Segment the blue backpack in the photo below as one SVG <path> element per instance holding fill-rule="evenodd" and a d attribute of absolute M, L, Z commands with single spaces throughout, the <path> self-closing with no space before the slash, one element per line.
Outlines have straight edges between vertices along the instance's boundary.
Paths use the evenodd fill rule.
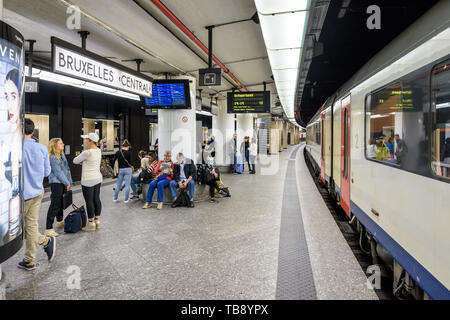
<path fill-rule="evenodd" d="M 64 228 L 64 232 L 69 233 L 76 233 L 82 228 L 86 226 L 87 222 L 86 211 L 84 207 L 79 208 L 74 205 L 72 205 L 74 211 L 70 212 L 68 215 L 64 220 L 65 225 Z"/>

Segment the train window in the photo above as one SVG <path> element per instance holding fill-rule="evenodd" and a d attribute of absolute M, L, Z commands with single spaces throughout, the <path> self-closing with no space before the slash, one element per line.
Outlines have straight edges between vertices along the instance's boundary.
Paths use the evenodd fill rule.
<path fill-rule="evenodd" d="M 436 66 L 432 72 L 432 121 L 433 121 L 432 125 L 433 135 L 432 133 L 431 166 L 435 175 L 446 178 L 450 178 L 450 60 Z"/>
<path fill-rule="evenodd" d="M 400 83 L 395 83 L 376 92 L 368 96 L 366 100 L 366 158 L 376 160 L 388 163 L 396 166 L 401 165 L 403 156 L 407 152 L 407 148 L 403 138 L 403 112 L 405 108 L 409 108 L 409 102 L 403 98 L 404 92 Z"/>

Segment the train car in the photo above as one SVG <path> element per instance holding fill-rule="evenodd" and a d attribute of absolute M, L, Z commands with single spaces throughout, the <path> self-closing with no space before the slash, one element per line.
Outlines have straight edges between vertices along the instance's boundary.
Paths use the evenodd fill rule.
<path fill-rule="evenodd" d="M 395 295 L 404 298 L 427 299 L 450 299 L 450 27 L 450 1 L 441 1 L 376 55 L 333 95 L 323 105 L 308 124 L 305 152 L 329 190 L 360 233 L 365 251 L 371 253 L 375 264 L 379 265 L 392 274 Z"/>

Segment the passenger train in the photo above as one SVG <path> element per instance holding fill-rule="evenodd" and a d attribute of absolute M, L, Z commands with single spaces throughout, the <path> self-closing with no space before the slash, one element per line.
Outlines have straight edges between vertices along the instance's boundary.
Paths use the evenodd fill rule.
<path fill-rule="evenodd" d="M 441 1 L 395 39 L 368 62 L 346 83 L 326 101 L 308 124 L 305 153 L 323 183 L 360 233 L 362 249 L 372 254 L 373 262 L 392 275 L 394 292 L 399 298 L 432 299 L 450 299 L 450 27 L 450 1 Z"/>

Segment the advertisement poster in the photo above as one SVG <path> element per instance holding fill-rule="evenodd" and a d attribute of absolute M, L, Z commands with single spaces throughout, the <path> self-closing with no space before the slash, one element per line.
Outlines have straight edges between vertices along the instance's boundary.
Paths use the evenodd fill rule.
<path fill-rule="evenodd" d="M 1 32 L 0 37 L 0 263 L 7 259 L 21 248 L 23 228 L 22 210 L 23 202 L 22 196 L 23 184 L 22 174 L 23 114 L 23 98 L 24 62 L 23 37 L 14 29 L 0 21 Z"/>

